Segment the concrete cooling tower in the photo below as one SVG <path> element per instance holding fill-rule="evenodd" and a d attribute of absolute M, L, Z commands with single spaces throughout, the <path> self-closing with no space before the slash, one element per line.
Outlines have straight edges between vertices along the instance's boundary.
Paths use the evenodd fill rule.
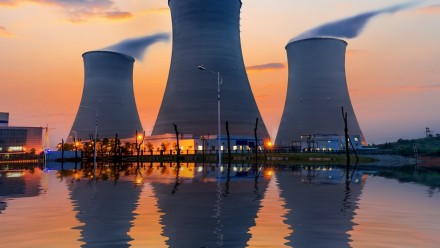
<path fill-rule="evenodd" d="M 228 121 L 231 135 L 253 135 L 256 117 L 259 117 L 259 138 L 268 137 L 268 133 L 262 120 L 246 74 L 241 48 L 240 37 L 240 10 L 242 4 L 240 0 L 187 0 L 183 1 L 175 0 L 169 0 L 173 27 L 173 43 L 171 64 L 165 93 L 152 134 L 157 135 L 174 132 L 172 123 L 176 123 L 181 133 L 190 134 L 197 136 L 217 133 L 217 71 L 223 79 L 221 86 L 221 117 L 222 133 L 225 134 L 225 121 Z M 202 65 L 208 70 L 203 71 L 196 69 Z"/>
<path fill-rule="evenodd" d="M 350 99 L 346 81 L 345 66 L 345 53 L 347 44 L 345 41 L 333 38 L 308 38 L 310 39 L 297 40 L 290 43 L 286 46 L 289 68 L 288 84 L 287 95 L 284 110 L 281 121 L 276 140 L 276 145 L 286 146 L 290 146 L 292 142 L 300 140 L 302 135 L 331 135 L 344 136 L 344 123 L 341 109 L 342 105 L 348 116 L 348 127 L 350 136 L 355 135 L 359 135 L 363 144 L 365 140 L 356 118 Z"/>
<path fill-rule="evenodd" d="M 134 59 L 127 55 L 119 53 L 107 51 L 91 51 L 83 54 L 85 75 L 84 85 L 82 97 L 79 109 L 70 133 L 69 138 L 77 137 L 83 140 L 88 140 L 90 134 L 94 134 L 95 124 L 95 110 L 97 111 L 98 127 L 98 138 L 113 138 L 117 132 L 119 138 L 127 138 L 134 137 L 136 130 L 141 131 L 142 128 L 135 101 L 133 86 L 133 67 Z"/>

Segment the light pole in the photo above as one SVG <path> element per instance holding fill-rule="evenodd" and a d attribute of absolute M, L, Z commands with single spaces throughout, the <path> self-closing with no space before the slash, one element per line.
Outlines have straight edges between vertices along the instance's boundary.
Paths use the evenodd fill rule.
<path fill-rule="evenodd" d="M 219 168 L 220 168 L 222 160 L 221 151 L 221 131 L 220 106 L 220 85 L 222 84 L 223 80 L 220 74 L 220 72 L 215 72 L 206 68 L 202 65 L 201 65 L 197 67 L 199 68 L 198 69 L 206 71 L 211 73 L 217 76 L 217 82 L 218 86 L 217 90 L 218 96 L 217 102 L 219 103 L 217 105 L 218 109 L 218 153 L 219 159 L 218 164 Z"/>
<path fill-rule="evenodd" d="M 80 108 L 86 109 L 88 110 L 95 111 L 95 123 L 94 140 L 94 159 L 93 157 L 94 172 L 96 172 L 96 144 L 97 140 L 98 122 L 98 110 L 96 109 L 83 106 L 80 106 Z"/>

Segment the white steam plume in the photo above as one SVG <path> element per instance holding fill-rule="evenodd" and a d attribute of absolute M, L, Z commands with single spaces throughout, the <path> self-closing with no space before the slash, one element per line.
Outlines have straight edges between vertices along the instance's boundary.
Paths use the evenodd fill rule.
<path fill-rule="evenodd" d="M 144 56 L 145 51 L 147 48 L 155 43 L 163 41 L 165 42 L 169 41 L 170 35 L 169 33 L 158 33 L 156 34 L 142 37 L 127 39 L 103 49 L 101 50 L 112 51 L 122 53 L 130 56 L 138 60 L 142 61 Z"/>
<path fill-rule="evenodd" d="M 291 39 L 289 43 L 294 41 L 299 40 L 315 37 L 323 37 L 346 38 L 354 38 L 358 36 L 363 30 L 370 19 L 378 15 L 383 14 L 392 14 L 396 12 L 404 10 L 415 6 L 418 4 L 414 2 L 410 3 L 401 4 L 377 10 L 362 13 L 349 17 L 332 22 L 321 25 L 305 32 Z"/>

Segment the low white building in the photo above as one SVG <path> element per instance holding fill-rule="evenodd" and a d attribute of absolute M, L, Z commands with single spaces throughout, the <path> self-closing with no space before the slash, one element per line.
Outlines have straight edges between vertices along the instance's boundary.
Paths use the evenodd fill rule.
<path fill-rule="evenodd" d="M 345 136 L 332 135 L 320 134 L 313 134 L 311 135 L 301 135 L 300 145 L 301 147 L 301 151 L 324 152 L 333 152 L 345 150 Z M 356 149 L 360 149 L 362 148 L 360 135 L 350 135 L 349 138 L 350 141 L 349 146 L 353 146 Z"/>

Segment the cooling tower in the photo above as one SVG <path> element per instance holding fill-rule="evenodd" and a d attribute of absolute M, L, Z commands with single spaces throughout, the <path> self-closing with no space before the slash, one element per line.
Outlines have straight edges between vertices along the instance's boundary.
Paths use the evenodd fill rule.
<path fill-rule="evenodd" d="M 133 67 L 134 59 L 127 55 L 119 53 L 107 51 L 93 51 L 83 53 L 85 76 L 83 92 L 80 106 L 69 137 L 72 138 L 76 137 L 85 140 L 89 140 L 89 135 L 94 133 L 95 125 L 95 110 L 97 110 L 98 128 L 98 138 L 113 138 L 117 132 L 119 138 L 127 138 L 134 137 L 136 130 L 140 131 L 142 128 L 135 101 L 133 86 Z"/>
<path fill-rule="evenodd" d="M 345 68 L 345 53 L 347 43 L 342 40 L 331 38 L 310 38 L 308 39 L 293 41 L 286 46 L 289 68 L 288 84 L 287 95 L 284 110 L 281 121 L 276 140 L 276 145 L 289 146 L 293 143 L 291 142 L 300 140 L 301 135 L 333 135 L 344 136 L 344 123 L 341 109 L 342 105 L 348 116 L 348 127 L 350 135 L 360 135 L 362 142 L 366 142 L 364 138 L 356 118 L 350 99 L 346 81 Z"/>
<path fill-rule="evenodd" d="M 169 5 L 171 12 L 173 28 L 173 39 L 172 56 L 168 79 L 163 99 L 152 134 L 157 135 L 174 132 L 172 123 L 176 123 L 181 133 L 190 134 L 197 136 L 217 133 L 217 77 L 215 73 L 219 72 L 224 81 L 220 87 L 222 133 L 225 134 L 225 121 L 229 121 L 230 135 L 253 135 L 256 117 L 260 118 L 258 132 L 260 138 L 269 137 L 253 96 L 244 66 L 240 40 L 240 18 L 241 0 L 187 0 L 183 1 L 175 0 L 170 0 Z M 196 68 L 202 64 L 207 70 L 203 71 Z"/>

